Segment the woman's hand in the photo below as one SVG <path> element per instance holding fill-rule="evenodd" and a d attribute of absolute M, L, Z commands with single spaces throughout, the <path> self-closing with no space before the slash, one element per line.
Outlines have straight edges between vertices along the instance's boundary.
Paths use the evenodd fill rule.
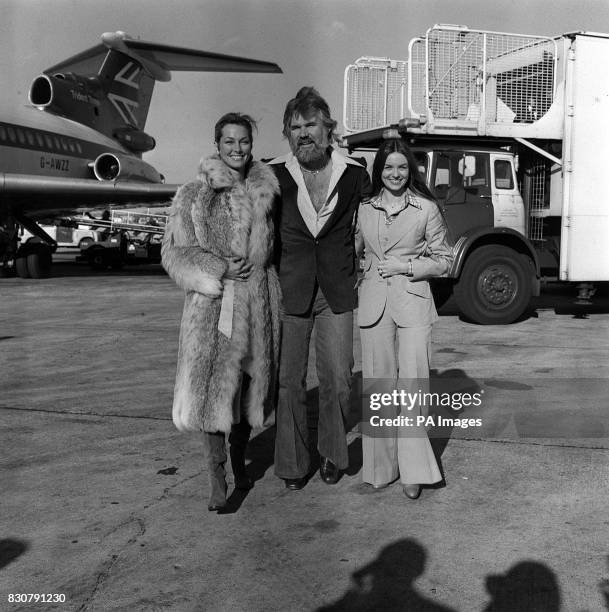
<path fill-rule="evenodd" d="M 245 281 L 249 278 L 252 268 L 252 264 L 242 257 L 230 257 L 228 260 L 228 267 L 224 275 L 224 277 L 230 280 Z"/>
<path fill-rule="evenodd" d="M 407 271 L 407 262 L 402 263 L 396 256 L 390 256 L 380 262 L 377 267 L 380 274 L 382 278 L 388 278 L 395 275 L 401 274 L 405 274 Z"/>

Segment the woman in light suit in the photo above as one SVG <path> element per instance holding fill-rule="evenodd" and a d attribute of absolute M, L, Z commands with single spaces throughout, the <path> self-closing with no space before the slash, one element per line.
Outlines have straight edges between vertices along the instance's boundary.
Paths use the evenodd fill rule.
<path fill-rule="evenodd" d="M 432 325 L 437 316 L 428 278 L 446 274 L 452 261 L 452 251 L 447 238 L 447 229 L 440 211 L 419 173 L 412 153 L 402 139 L 392 139 L 384 142 L 375 156 L 372 172 L 372 198 L 360 206 L 358 220 L 358 246 L 365 248 L 364 276 L 359 289 L 358 321 L 361 333 L 363 377 L 367 384 L 388 391 L 403 389 L 408 392 L 428 391 Z M 377 488 L 383 488 L 399 477 L 407 497 L 415 499 L 420 495 L 421 485 L 438 482 L 442 478 L 424 427 L 373 427 L 364 419 L 363 452 L 363 480 Z M 416 419 L 417 414 L 425 414 L 424 407 L 416 405 L 413 409 L 399 408 L 388 416 L 402 415 Z"/>

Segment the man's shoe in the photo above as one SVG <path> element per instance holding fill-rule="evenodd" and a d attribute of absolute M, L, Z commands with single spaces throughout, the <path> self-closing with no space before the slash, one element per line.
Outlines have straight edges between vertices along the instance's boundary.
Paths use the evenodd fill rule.
<path fill-rule="evenodd" d="M 208 511 L 220 511 L 226 509 L 227 505 L 226 501 L 223 503 L 210 503 L 208 506 Z"/>
<path fill-rule="evenodd" d="M 301 478 L 288 479 L 288 478 L 284 479 L 285 485 L 287 489 L 295 491 L 296 490 L 301 490 L 305 486 L 306 482 L 306 476 Z"/>
<path fill-rule="evenodd" d="M 415 500 L 420 496 L 421 490 L 421 486 L 417 484 L 404 484 L 403 487 L 403 491 L 406 496 L 410 499 Z"/>
<path fill-rule="evenodd" d="M 327 458 L 323 457 L 321 458 L 320 473 L 321 479 L 327 484 L 337 484 L 339 477 L 339 470 L 337 466 Z"/>

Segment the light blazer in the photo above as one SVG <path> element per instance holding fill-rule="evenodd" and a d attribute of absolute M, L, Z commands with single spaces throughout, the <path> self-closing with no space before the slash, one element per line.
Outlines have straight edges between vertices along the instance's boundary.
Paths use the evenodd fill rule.
<path fill-rule="evenodd" d="M 447 239 L 447 229 L 436 203 L 407 191 L 407 207 L 400 212 L 390 225 L 386 225 L 384 212 L 377 207 L 380 196 L 360 205 L 358 220 L 358 247 L 365 249 L 364 276 L 359 291 L 358 322 L 361 327 L 376 324 L 387 307 L 397 325 L 404 327 L 416 327 L 432 324 L 437 316 L 428 278 L 446 275 L 452 261 L 452 249 Z M 383 279 L 378 272 L 378 263 L 389 256 L 396 256 L 402 263 L 411 258 L 413 266 L 413 278 L 402 274 Z"/>

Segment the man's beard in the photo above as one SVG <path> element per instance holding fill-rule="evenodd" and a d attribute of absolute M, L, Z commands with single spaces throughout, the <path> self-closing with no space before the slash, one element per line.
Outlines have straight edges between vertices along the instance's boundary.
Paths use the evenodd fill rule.
<path fill-rule="evenodd" d="M 313 164 L 324 161 L 326 157 L 326 147 L 323 147 L 311 140 L 308 140 L 303 142 L 299 141 L 292 148 L 293 153 L 299 162 L 305 164 Z M 307 148 L 304 148 L 299 145 L 313 143 L 315 147 Z"/>

